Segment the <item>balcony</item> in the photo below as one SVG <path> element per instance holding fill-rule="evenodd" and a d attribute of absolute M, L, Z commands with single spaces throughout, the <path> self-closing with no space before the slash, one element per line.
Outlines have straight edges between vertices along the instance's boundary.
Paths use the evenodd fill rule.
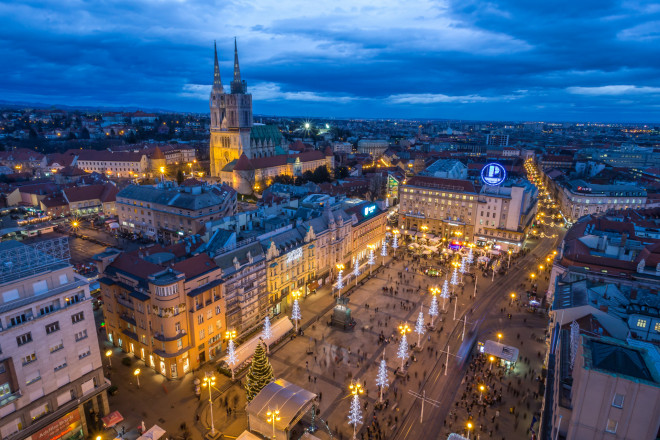
<path fill-rule="evenodd" d="M 20 389 L 12 393 L 5 395 L 0 401 L 0 407 L 2 407 L 21 397 L 22 393 Z"/>
<path fill-rule="evenodd" d="M 154 333 L 153 338 L 161 342 L 167 342 L 174 341 L 187 335 L 188 334 L 184 331 L 180 331 L 180 332 L 173 336 L 166 336 L 163 334 L 158 332 Z"/>
<path fill-rule="evenodd" d="M 126 314 L 121 314 L 120 317 L 122 320 L 135 326 L 136 324 L 136 320 L 132 317 Z"/>
<path fill-rule="evenodd" d="M 134 306 L 133 301 L 127 298 L 124 298 L 120 296 L 115 296 L 117 303 L 132 310 L 134 310 Z"/>

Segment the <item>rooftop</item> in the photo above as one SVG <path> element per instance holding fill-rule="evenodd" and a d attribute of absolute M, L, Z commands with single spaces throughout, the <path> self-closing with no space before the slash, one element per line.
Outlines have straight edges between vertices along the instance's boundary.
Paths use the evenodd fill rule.
<path fill-rule="evenodd" d="M 582 339 L 585 361 L 585 368 L 599 371 L 607 374 L 624 377 L 630 380 L 647 382 L 659 387 L 660 385 L 658 374 L 653 365 L 645 350 L 631 346 L 622 341 L 607 337 L 599 338 L 595 338 L 583 335 Z"/>

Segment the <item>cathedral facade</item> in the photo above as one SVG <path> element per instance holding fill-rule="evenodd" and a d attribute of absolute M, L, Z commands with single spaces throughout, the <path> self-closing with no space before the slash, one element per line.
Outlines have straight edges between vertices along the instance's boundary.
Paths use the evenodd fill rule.
<path fill-rule="evenodd" d="M 211 121 L 210 134 L 210 168 L 212 176 L 221 177 L 223 171 L 230 171 L 241 156 L 245 154 L 248 158 L 253 159 L 273 156 L 281 151 L 283 137 L 276 127 L 253 124 L 252 95 L 247 92 L 247 84 L 241 78 L 236 41 L 235 42 L 233 79 L 230 84 L 230 93 L 225 92 L 221 78 L 216 47 L 215 52 L 213 85 L 209 100 Z"/>

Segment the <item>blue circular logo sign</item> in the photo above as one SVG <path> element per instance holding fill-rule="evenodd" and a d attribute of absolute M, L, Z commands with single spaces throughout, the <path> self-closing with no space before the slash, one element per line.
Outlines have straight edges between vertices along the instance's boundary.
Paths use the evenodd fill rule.
<path fill-rule="evenodd" d="M 506 172 L 503 166 L 498 163 L 488 163 L 481 171 L 481 176 L 482 180 L 486 185 L 495 186 L 499 185 L 505 181 L 506 177 Z"/>

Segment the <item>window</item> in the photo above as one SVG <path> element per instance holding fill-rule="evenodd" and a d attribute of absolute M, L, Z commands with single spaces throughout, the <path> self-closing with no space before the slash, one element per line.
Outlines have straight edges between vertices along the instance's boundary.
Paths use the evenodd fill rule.
<path fill-rule="evenodd" d="M 615 421 L 611 419 L 608 419 L 605 431 L 609 433 L 616 433 L 618 422 Z"/>
<path fill-rule="evenodd" d="M 27 333 L 16 337 L 16 338 L 18 346 L 21 346 L 32 341 L 31 331 Z"/>
<path fill-rule="evenodd" d="M 644 328 L 646 328 L 648 321 L 645 319 L 639 318 L 637 321 L 637 327 Z"/>
<path fill-rule="evenodd" d="M 61 340 L 54 345 L 50 347 L 50 353 L 53 353 L 60 350 L 64 348 L 63 345 L 63 341 Z"/>
<path fill-rule="evenodd" d="M 207 319 L 211 319 L 213 315 L 213 311 L 209 309 L 207 312 Z"/>
<path fill-rule="evenodd" d="M 62 369 L 67 367 L 67 365 L 66 361 L 63 361 L 62 363 L 54 367 L 54 371 L 56 372 Z"/>
<path fill-rule="evenodd" d="M 60 285 L 62 285 L 67 284 L 68 280 L 68 279 L 66 274 L 62 274 L 60 275 L 59 276 L 59 281 Z"/>
<path fill-rule="evenodd" d="M 83 330 L 75 334 L 75 340 L 78 341 L 87 338 L 87 330 Z"/>
<path fill-rule="evenodd" d="M 39 371 L 37 371 L 27 375 L 26 380 L 26 385 L 29 385 L 38 381 L 42 379 L 41 378 Z"/>
<path fill-rule="evenodd" d="M 46 280 L 43 280 L 33 283 L 33 290 L 35 295 L 39 295 L 47 292 L 48 288 Z"/>
<path fill-rule="evenodd" d="M 199 332 L 199 338 L 200 340 L 204 339 L 205 334 L 204 329 L 201 329 Z"/>
<path fill-rule="evenodd" d="M 180 322 L 176 322 L 175 325 L 175 330 L 178 334 L 181 330 L 181 326 Z"/>
<path fill-rule="evenodd" d="M 198 324 L 202 324 L 204 321 L 204 319 L 203 314 L 199 314 L 197 318 Z"/>
<path fill-rule="evenodd" d="M 19 294 L 17 289 L 13 289 L 9 291 L 7 291 L 2 293 L 3 302 L 9 302 L 15 300 L 19 298 Z"/>
<path fill-rule="evenodd" d="M 56 322 L 49 324 L 45 326 L 46 332 L 48 334 L 50 334 L 60 330 L 59 321 L 56 321 Z"/>
<path fill-rule="evenodd" d="M 86 357 L 91 355 L 91 351 L 90 347 L 87 347 L 79 352 L 79 359 L 82 359 Z"/>
<path fill-rule="evenodd" d="M 50 313 L 54 311 L 54 305 L 52 304 L 48 305 L 47 305 L 40 308 L 40 316 L 42 316 Z"/>
<path fill-rule="evenodd" d="M 74 324 L 84 320 L 84 312 L 80 312 L 71 316 L 72 322 Z"/>
<path fill-rule="evenodd" d="M 623 408 L 624 396 L 625 395 L 616 393 L 614 396 L 612 403 L 612 406 L 619 408 Z"/>
<path fill-rule="evenodd" d="M 36 358 L 36 353 L 33 353 L 31 354 L 21 358 L 23 366 L 24 365 L 26 365 L 32 362 L 36 361 L 37 357 Z"/>
<path fill-rule="evenodd" d="M 220 306 L 216 306 L 215 309 L 215 314 L 218 315 L 221 313 L 221 309 Z M 660 323 L 657 323 L 659 324 L 655 327 L 659 327 L 660 325 Z M 659 329 L 658 331 L 660 331 Z"/>
<path fill-rule="evenodd" d="M 660 322 L 657 322 L 654 327 L 654 329 L 656 332 L 660 332 Z"/>

